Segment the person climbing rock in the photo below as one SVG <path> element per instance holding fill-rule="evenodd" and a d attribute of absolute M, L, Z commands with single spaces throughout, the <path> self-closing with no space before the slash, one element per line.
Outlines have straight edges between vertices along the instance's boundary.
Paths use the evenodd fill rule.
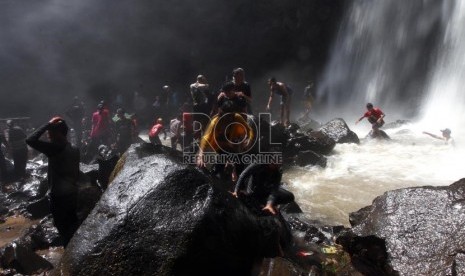
<path fill-rule="evenodd" d="M 232 195 L 237 198 L 240 194 L 242 192 L 247 195 L 253 197 L 257 202 L 259 204 L 263 206 L 262 210 L 270 213 L 276 216 L 277 212 L 276 206 L 282 204 L 286 204 L 294 201 L 294 195 L 281 187 L 282 172 L 279 164 L 269 163 L 271 164 L 250 164 L 240 175 Z"/>

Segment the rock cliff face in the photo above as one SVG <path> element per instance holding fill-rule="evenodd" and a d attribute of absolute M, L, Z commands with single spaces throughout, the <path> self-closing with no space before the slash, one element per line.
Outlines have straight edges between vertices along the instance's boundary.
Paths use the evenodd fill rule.
<path fill-rule="evenodd" d="M 374 200 L 372 205 L 351 214 L 352 234 L 346 235 L 341 241 L 352 256 L 352 260 L 358 263 L 361 271 L 376 271 L 380 274 L 423 275 L 465 275 L 465 178 L 447 187 L 430 187 L 408 188 L 387 192 Z"/>
<path fill-rule="evenodd" d="M 134 146 L 128 151 L 124 165 L 95 208 L 78 230 L 68 246 L 60 265 L 55 271 L 57 275 L 250 275 L 255 265 L 265 257 L 275 257 L 287 243 L 284 238 L 288 233 L 285 225 L 276 217 L 258 217 L 250 212 L 243 204 L 225 191 L 221 183 L 214 183 L 210 178 L 194 168 L 182 165 L 176 155 L 150 152 L 155 149 L 146 144 L 143 148 Z"/>

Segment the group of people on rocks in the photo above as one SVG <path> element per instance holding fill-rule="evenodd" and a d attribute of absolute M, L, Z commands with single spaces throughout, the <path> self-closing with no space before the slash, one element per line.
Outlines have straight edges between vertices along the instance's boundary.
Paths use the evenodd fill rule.
<path fill-rule="evenodd" d="M 82 101 L 75 97 L 71 106 L 60 117 L 56 116 L 29 135 L 12 121 L 8 121 L 7 135 L 0 134 L 0 142 L 10 150 L 14 165 L 14 173 L 19 177 L 27 176 L 25 169 L 28 156 L 28 146 L 48 157 L 48 179 L 51 210 L 55 224 L 66 246 L 79 226 L 77 211 L 77 202 L 79 171 L 80 162 L 96 155 L 106 156 L 111 149 L 119 155 L 123 154 L 131 144 L 139 140 L 139 123 L 135 115 L 126 113 L 122 106 L 117 107 L 113 117 L 105 101 L 100 101 L 95 111 L 88 119 Z M 210 151 L 217 154 L 234 154 L 239 155 L 253 151 L 252 147 L 259 135 L 250 122 L 253 121 L 253 98 L 250 86 L 245 80 L 245 74 L 243 68 L 235 68 L 232 74 L 232 80 L 225 83 L 219 91 L 214 94 L 204 75 L 197 76 L 196 81 L 189 87 L 191 99 L 189 103 L 170 102 L 169 86 L 164 86 L 162 94 L 157 96 L 153 107 L 171 105 L 173 110 L 168 130 L 172 149 L 190 147 L 197 150 L 197 166 L 202 168 L 207 167 L 202 157 Z M 213 174 L 233 184 L 231 194 L 235 197 L 250 196 L 256 200 L 265 213 L 277 214 L 277 205 L 291 202 L 295 197 L 281 187 L 281 164 L 247 164 L 239 163 L 215 164 L 212 169 Z M 288 125 L 290 121 L 290 106 L 293 93 L 291 87 L 271 77 L 268 81 L 270 93 L 267 108 L 268 110 L 276 94 L 280 96 L 281 112 L 281 124 Z M 154 121 L 147 129 L 150 142 L 157 145 L 163 144 L 158 136 L 163 132 L 165 140 L 167 136 L 162 115 L 153 114 Z M 0 149 L 0 175 L 5 175 L 6 171 L 3 153 Z M 307 93 L 307 108 L 311 109 L 312 94 Z M 48 135 L 48 140 L 41 138 L 44 134 Z"/>
<path fill-rule="evenodd" d="M 152 107 L 169 109 L 169 127 L 163 125 L 167 114 L 155 113 L 151 115 L 153 121 L 147 128 L 149 142 L 155 145 L 162 145 L 159 135 L 163 133 L 165 141 L 169 136 L 171 149 L 190 148 L 196 152 L 196 165 L 202 169 L 209 168 L 212 175 L 230 183 L 232 197 L 239 198 L 245 196 L 253 199 L 263 212 L 274 215 L 278 213 L 277 206 L 294 201 L 294 195 L 282 188 L 282 164 L 275 162 L 264 164 L 247 164 L 241 161 L 235 162 L 220 162 L 208 165 L 205 158 L 208 155 L 230 155 L 241 156 L 245 154 L 260 152 L 254 147 L 262 137 L 255 125 L 256 119 L 253 115 L 254 102 L 251 87 L 245 80 L 245 71 L 241 68 L 235 68 L 232 73 L 232 79 L 224 84 L 219 91 L 213 91 L 204 75 L 198 75 L 195 82 L 189 86 L 190 100 L 184 103 L 170 96 L 170 87 L 165 84 Z M 83 104 L 76 96 L 71 106 L 64 112 L 62 117 L 55 117 L 28 136 L 25 131 L 11 120 L 7 121 L 5 134 L 0 132 L 0 146 L 7 148 L 14 165 L 13 174 L 16 180 L 26 177 L 26 165 L 28 158 L 28 150 L 27 145 L 48 157 L 48 178 L 51 209 L 55 224 L 66 246 L 79 226 L 77 214 L 77 201 L 79 170 L 79 165 L 83 158 L 88 160 L 95 156 L 108 157 L 113 150 L 117 156 L 122 155 L 132 143 L 141 141 L 139 137 L 140 131 L 139 123 L 135 114 L 128 114 L 122 106 L 116 106 L 116 111 L 113 115 L 105 102 L 100 100 L 94 113 L 88 118 Z M 273 77 L 268 79 L 269 93 L 266 109 L 270 110 L 275 96 L 280 96 L 280 123 L 286 126 L 290 124 L 291 104 L 294 93 L 290 86 Z M 372 125 L 372 137 L 380 136 L 380 129 L 384 124 L 385 113 L 379 108 L 368 102 L 367 110 L 355 123 L 367 118 Z M 307 117 L 315 102 L 314 85 L 311 81 L 305 89 L 303 101 L 305 112 Z M 0 147 L 0 177 L 5 178 L 7 170 L 4 154 Z M 435 138 L 447 141 L 451 139 L 449 129 L 444 129 L 442 137 L 429 133 L 424 133 Z M 46 132 L 48 141 L 41 138 Z M 135 101 L 141 102 L 138 94 Z"/>

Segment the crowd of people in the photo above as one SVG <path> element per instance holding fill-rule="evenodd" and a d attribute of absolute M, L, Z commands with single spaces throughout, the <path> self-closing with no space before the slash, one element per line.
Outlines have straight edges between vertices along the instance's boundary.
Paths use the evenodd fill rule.
<path fill-rule="evenodd" d="M 243 68 L 235 68 L 232 73 L 232 79 L 223 84 L 219 91 L 213 91 L 204 75 L 198 75 L 194 83 L 189 86 L 189 98 L 185 101 L 177 97 L 173 97 L 170 86 L 164 86 L 152 105 L 153 113 L 149 122 L 139 122 L 137 114 L 144 110 L 145 103 L 137 92 L 134 96 L 133 113 L 127 113 L 123 102 L 119 101 L 119 105 L 111 107 L 117 110 L 112 113 L 104 100 L 99 102 L 95 111 L 88 116 L 81 100 L 76 96 L 70 107 L 59 117 L 55 117 L 28 135 L 21 127 L 11 120 L 7 120 L 5 132 L 0 132 L 0 181 L 20 180 L 26 177 L 26 167 L 29 151 L 27 146 L 45 155 L 48 159 L 48 178 L 51 209 L 55 224 L 66 246 L 79 225 L 76 205 L 80 162 L 88 162 L 97 158 L 112 158 L 112 168 L 121 155 L 135 142 L 142 142 L 141 132 L 148 133 L 148 141 L 156 146 L 162 145 L 161 134 L 164 140 L 170 139 L 169 145 L 173 150 L 186 149 L 196 154 L 196 165 L 202 169 L 207 169 L 213 176 L 230 183 L 231 195 L 237 198 L 244 196 L 253 198 L 264 213 L 274 215 L 279 212 L 277 206 L 294 201 L 294 195 L 281 187 L 282 165 L 278 163 L 262 164 L 247 164 L 240 162 L 223 162 L 207 164 L 205 157 L 209 155 L 232 155 L 241 156 L 248 153 L 259 153 L 254 146 L 262 138 L 256 128 L 253 110 L 256 106 L 250 85 L 245 81 L 245 74 Z M 286 126 L 290 124 L 291 109 L 291 101 L 294 95 L 292 88 L 287 84 L 273 77 L 268 79 L 269 97 L 265 109 L 270 110 L 273 99 L 276 95 L 280 97 L 280 123 Z M 385 113 L 379 108 L 368 102 L 367 110 L 355 123 L 367 118 L 372 126 L 371 136 L 376 137 L 381 135 L 379 130 L 384 124 Z M 308 115 L 315 102 L 315 86 L 310 81 L 303 94 L 304 117 Z M 440 136 L 425 132 L 429 136 L 446 141 L 451 141 L 450 130 L 445 128 Z M 14 168 L 8 172 L 5 152 L 14 163 Z M 101 186 L 106 188 L 109 175 L 101 178 Z M 41 138 L 44 134 L 48 135 L 48 140 Z M 165 126 L 164 121 L 169 121 L 169 126 Z"/>
<path fill-rule="evenodd" d="M 157 146 L 163 143 L 159 136 L 163 133 L 163 140 L 170 139 L 171 149 L 183 149 L 187 147 L 197 153 L 196 165 L 201 168 L 207 167 L 203 157 L 207 154 L 233 154 L 240 155 L 253 150 L 256 139 L 260 139 L 256 129 L 252 128 L 254 102 L 251 88 L 245 79 L 245 71 L 241 68 L 235 68 L 232 73 L 232 79 L 223 84 L 219 91 L 213 91 L 204 75 L 198 75 L 194 83 L 189 86 L 189 98 L 185 100 L 173 96 L 170 86 L 166 85 L 162 87 L 161 93 L 155 96 L 149 122 L 139 122 L 137 114 L 144 110 L 145 102 L 139 94 L 135 92 L 132 113 L 127 112 L 123 101 L 119 100 L 110 107 L 103 99 L 98 103 L 95 111 L 88 115 L 82 101 L 76 96 L 71 105 L 61 114 L 35 130 L 29 135 L 13 121 L 8 121 L 6 130 L 0 134 L 0 146 L 8 150 L 7 156 L 0 147 L 0 176 L 2 181 L 21 180 L 26 177 L 26 165 L 30 152 L 27 146 L 48 157 L 48 172 L 49 194 L 54 222 L 66 246 L 79 225 L 76 205 L 80 162 L 89 162 L 97 157 L 108 157 L 112 151 L 114 156 L 121 156 L 134 142 L 142 142 L 140 132 L 147 133 L 149 142 Z M 277 213 L 277 205 L 288 203 L 294 199 L 292 194 L 281 188 L 281 164 L 253 166 L 239 162 L 218 164 L 209 167 L 213 175 L 230 183 L 231 192 L 234 197 L 249 196 L 255 199 L 262 207 L 263 211 L 273 215 Z M 267 106 L 268 110 L 275 95 L 280 96 L 281 117 L 280 122 L 287 126 L 290 122 L 292 91 L 291 87 L 273 77 L 268 80 L 270 94 Z M 314 98 L 314 94 L 308 91 L 312 86 L 306 88 L 304 99 L 307 115 Z M 13 171 L 8 171 L 6 157 L 11 157 L 14 165 Z M 165 126 L 164 121 L 169 121 L 169 126 Z M 41 137 L 47 133 L 47 140 Z M 10 175 L 14 176 L 10 179 L 6 178 Z"/>

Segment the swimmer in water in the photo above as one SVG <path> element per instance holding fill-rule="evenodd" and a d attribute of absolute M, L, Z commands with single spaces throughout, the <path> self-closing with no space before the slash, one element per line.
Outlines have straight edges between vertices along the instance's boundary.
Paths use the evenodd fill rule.
<path fill-rule="evenodd" d="M 451 136 L 451 130 L 447 128 L 439 131 L 443 132 L 442 133 L 442 136 L 439 136 L 428 132 L 424 132 L 422 133 L 430 136 L 436 139 L 445 141 L 446 145 L 447 144 L 455 145 L 453 138 Z"/>

